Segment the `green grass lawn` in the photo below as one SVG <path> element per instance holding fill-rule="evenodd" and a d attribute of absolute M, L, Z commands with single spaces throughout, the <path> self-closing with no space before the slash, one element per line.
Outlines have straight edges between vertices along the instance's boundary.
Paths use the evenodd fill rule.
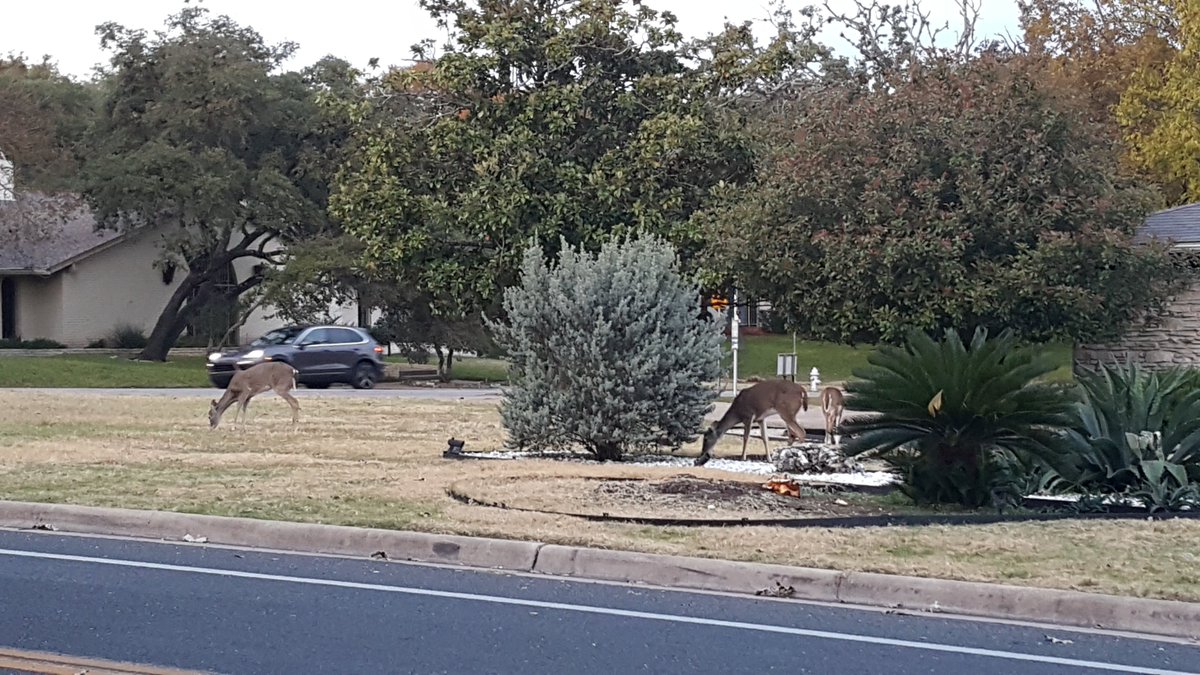
<path fill-rule="evenodd" d="M 60 356 L 16 357 L 0 357 L 0 387 L 153 388 L 210 387 L 204 366 L 205 358 L 200 356 L 174 357 L 165 363 L 132 361 L 127 358 L 102 355 L 64 355 Z"/>
<path fill-rule="evenodd" d="M 507 381 L 507 374 L 508 362 L 501 359 L 495 359 L 471 357 L 456 357 L 452 367 L 452 378 L 456 380 L 479 382 L 502 382 Z M 407 364 L 406 357 L 394 354 L 384 358 L 388 363 Z M 429 363 L 408 365 L 414 369 L 437 368 L 436 356 Z"/>
<path fill-rule="evenodd" d="M 797 358 L 797 380 L 807 382 L 811 370 L 815 365 L 823 382 L 840 382 L 850 378 L 853 370 L 867 365 L 867 359 L 874 347 L 868 345 L 852 347 L 830 343 L 798 340 L 795 347 Z M 751 376 L 774 377 L 777 371 L 776 364 L 778 354 L 793 352 L 792 336 L 778 335 L 741 336 L 738 355 L 738 379 L 742 380 Z M 1048 379 L 1063 381 L 1071 379 L 1071 362 L 1072 350 L 1070 345 L 1050 345 L 1046 348 L 1061 366 Z M 729 342 L 725 343 L 722 365 L 725 370 L 731 368 L 732 354 Z"/>
<path fill-rule="evenodd" d="M 175 356 L 165 363 L 132 361 L 126 358 L 98 355 L 64 355 L 40 357 L 0 357 L 0 387 L 165 388 L 190 387 L 210 387 L 204 368 L 204 356 Z M 866 364 L 871 346 L 851 347 L 819 342 L 797 341 L 797 380 L 807 382 L 809 370 L 816 365 L 823 382 L 846 381 L 854 370 Z M 739 381 L 753 376 L 772 377 L 776 374 L 776 354 L 792 352 L 792 340 L 789 335 L 742 336 L 739 352 Z M 455 360 L 453 379 L 468 381 L 502 382 L 507 380 L 507 364 L 504 360 L 467 357 Z M 1071 379 L 1071 348 L 1066 345 L 1053 345 L 1047 348 L 1061 365 L 1049 379 L 1064 381 Z M 727 342 L 723 367 L 729 369 L 731 362 L 731 354 Z M 394 355 L 386 359 L 391 362 L 405 362 L 402 356 Z"/>

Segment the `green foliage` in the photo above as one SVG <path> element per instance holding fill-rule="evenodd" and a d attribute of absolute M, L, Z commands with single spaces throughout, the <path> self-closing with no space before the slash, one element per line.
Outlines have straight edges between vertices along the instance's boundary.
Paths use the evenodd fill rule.
<path fill-rule="evenodd" d="M 1200 138 L 1200 125 L 1195 116 L 1196 101 L 1200 93 L 1200 79 L 1195 64 L 1200 51 L 1200 6 L 1189 0 L 1168 0 L 1160 3 L 1158 15 L 1171 19 L 1175 30 L 1168 59 L 1140 62 L 1115 107 L 1116 117 L 1122 127 L 1132 163 L 1161 186 L 1173 205 L 1191 203 L 1200 200 L 1200 171 L 1194 159 Z"/>
<path fill-rule="evenodd" d="M 389 341 L 398 345 L 411 363 L 425 363 L 429 361 L 429 347 L 438 354 L 438 375 L 444 381 L 450 380 L 453 373 L 454 353 L 467 350 L 479 352 L 488 351 L 492 346 L 492 341 L 486 330 L 482 316 L 478 315 L 455 319 L 435 314 L 431 299 L 425 295 L 396 292 L 389 299 L 380 318 L 372 329 L 373 335 L 386 337 Z"/>
<path fill-rule="evenodd" d="M 14 164 L 16 184 L 19 190 L 54 192 L 76 189 L 79 176 L 79 156 L 86 130 L 94 120 L 101 92 L 99 84 L 77 82 L 60 73 L 52 62 L 31 63 L 18 54 L 0 58 L 0 149 Z"/>
<path fill-rule="evenodd" d="M 118 324 L 113 329 L 105 339 L 104 343 L 108 348 L 123 349 L 140 349 L 145 347 L 147 343 L 147 338 L 143 330 L 139 327 L 128 324 Z"/>
<path fill-rule="evenodd" d="M 707 262 L 717 276 L 772 304 L 802 336 L 853 343 L 898 342 L 912 329 L 936 331 L 963 325 L 1013 330 L 1023 339 L 1040 342 L 1109 339 L 1147 311 L 1157 312 L 1181 286 L 1182 274 L 1162 246 L 1134 246 L 1131 236 L 1158 203 L 1154 194 L 1120 172 L 1121 149 L 1108 128 L 1093 121 L 1081 101 L 1054 88 L 1039 65 L 1013 54 L 995 51 L 978 55 L 936 54 L 820 86 L 797 100 L 780 103 L 780 112 L 764 122 L 759 180 L 744 188 L 723 190 L 721 206 L 698 216 L 709 242 Z"/>
<path fill-rule="evenodd" d="M 258 33 L 223 16 L 210 17 L 203 8 L 187 7 L 167 21 L 167 30 L 150 35 L 113 24 L 98 26 L 102 46 L 112 53 L 107 95 L 92 134 L 84 167 L 85 194 L 102 225 L 121 228 L 149 222 L 166 227 L 164 260 L 188 271 L 152 329 L 143 358 L 162 359 L 196 312 L 212 302 L 227 306 L 264 279 L 261 264 L 242 278 L 231 278 L 234 261 L 278 262 L 277 249 L 320 230 L 326 223 L 327 180 L 338 131 L 323 124 L 316 103 L 316 90 L 327 87 L 302 73 L 280 73 L 280 64 L 294 52 L 293 44 L 267 45 Z M 318 74 L 337 73 L 336 69 L 321 69 Z"/>
<path fill-rule="evenodd" d="M 656 233 L 675 243 L 686 264 L 702 244 L 689 216 L 706 203 L 712 186 L 749 180 L 753 166 L 737 115 L 719 105 L 732 92 L 746 94 L 792 63 L 792 34 L 786 33 L 767 50 L 756 49 L 748 28 L 733 28 L 703 45 L 685 46 L 670 14 L 607 0 L 475 4 L 457 0 L 422 0 L 421 5 L 454 34 L 441 56 L 407 70 L 390 72 L 373 84 L 372 95 L 356 103 L 340 103 L 355 121 L 351 153 L 332 200 L 333 213 L 367 244 L 367 263 L 401 285 L 432 297 L 435 313 L 458 319 L 483 310 L 495 315 L 501 290 L 514 282 L 525 244 L 532 237 L 552 254 L 560 241 L 592 250 L 610 237 L 640 229 Z"/>
<path fill-rule="evenodd" d="M 1144 500 L 1149 508 L 1176 510 L 1183 504 L 1196 503 L 1200 484 L 1200 371 L 1178 368 L 1159 371 L 1146 370 L 1134 364 L 1105 366 L 1078 379 L 1083 398 L 1077 405 L 1077 420 L 1071 435 L 1082 473 L 1077 482 L 1083 491 L 1099 494 L 1120 494 Z"/>
<path fill-rule="evenodd" d="M 970 507 L 1001 504 L 1019 499 L 1030 475 L 1046 466 L 1070 478 L 1077 473 L 1065 448 L 1065 430 L 1072 422 L 1072 399 L 1062 387 L 1039 381 L 1058 367 L 1053 357 L 1034 347 L 1021 346 L 1012 330 L 990 340 L 986 329 L 977 328 L 969 345 L 964 345 L 957 332 L 947 330 L 944 340 L 936 341 L 924 333 L 913 331 L 902 346 L 881 346 L 848 384 L 847 408 L 879 413 L 847 420 L 842 427 L 849 438 L 845 450 L 850 455 L 869 453 L 879 456 L 901 472 L 904 491 L 918 503 L 955 503 Z"/>
<path fill-rule="evenodd" d="M 13 339 L 0 339 L 0 349 L 65 349 L 66 345 L 51 339 L 43 338 L 36 338 L 31 340 Z"/>
<path fill-rule="evenodd" d="M 563 241 L 558 266 L 551 266 L 535 244 L 527 248 L 521 270 L 521 285 L 507 290 L 503 298 L 508 322 L 491 326 L 498 342 L 511 356 L 512 387 L 500 408 L 510 447 L 539 451 L 581 446 L 601 460 L 619 460 L 626 451 L 660 445 L 675 447 L 694 439 L 715 394 L 702 383 L 716 379 L 719 369 L 721 334 L 717 325 L 696 317 L 699 290 L 683 278 L 671 246 L 655 236 L 646 236 L 607 243 L 596 256 L 576 250 Z"/>

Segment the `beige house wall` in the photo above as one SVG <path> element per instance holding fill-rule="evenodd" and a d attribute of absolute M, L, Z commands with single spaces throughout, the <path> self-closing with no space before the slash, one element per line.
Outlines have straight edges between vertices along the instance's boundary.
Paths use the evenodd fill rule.
<path fill-rule="evenodd" d="M 1076 345 L 1074 353 L 1074 366 L 1077 372 L 1082 368 L 1092 369 L 1101 363 L 1110 364 L 1129 361 L 1151 368 L 1164 368 L 1177 365 L 1200 367 L 1200 283 L 1180 295 L 1173 300 L 1166 315 L 1156 322 L 1143 322 L 1131 329 L 1117 343 L 1101 345 Z"/>
<path fill-rule="evenodd" d="M 118 325 L 129 324 L 149 334 L 163 308 L 183 277 L 178 271 L 170 284 L 164 283 L 161 270 L 154 265 L 160 254 L 159 239 L 152 231 L 134 236 L 82 260 L 57 275 L 62 278 L 62 324 L 60 341 L 72 347 L 86 346 L 88 342 L 106 336 Z"/>
<path fill-rule="evenodd" d="M 85 258 L 50 277 L 16 277 L 17 332 L 24 339 L 51 338 L 72 347 L 85 347 L 89 342 L 107 336 L 117 325 L 130 324 L 149 334 L 163 308 L 185 275 L 183 270 L 177 271 L 170 284 L 164 283 L 161 271 L 154 263 L 161 256 L 159 232 L 145 232 L 133 236 Z M 240 342 L 246 343 L 283 324 L 274 307 L 264 306 L 253 311 L 240 331 Z M 329 314 L 340 324 L 355 325 L 358 313 L 352 304 L 330 306 Z M 260 259 L 243 258 L 234 262 L 234 269 L 239 280 L 247 278 Z M 379 312 L 373 312 L 372 320 L 378 318 Z"/>
<path fill-rule="evenodd" d="M 62 280 L 58 275 L 50 277 L 15 277 L 16 330 L 19 337 L 26 340 L 42 338 L 54 339 L 62 342 Z"/>

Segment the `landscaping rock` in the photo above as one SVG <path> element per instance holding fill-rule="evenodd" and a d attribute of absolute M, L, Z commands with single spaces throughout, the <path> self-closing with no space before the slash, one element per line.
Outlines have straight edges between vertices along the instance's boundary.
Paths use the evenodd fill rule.
<path fill-rule="evenodd" d="M 861 464 L 846 457 L 833 446 L 816 443 L 805 443 L 797 445 L 781 448 L 771 453 L 771 461 L 778 471 L 788 473 L 861 473 L 865 471 Z"/>

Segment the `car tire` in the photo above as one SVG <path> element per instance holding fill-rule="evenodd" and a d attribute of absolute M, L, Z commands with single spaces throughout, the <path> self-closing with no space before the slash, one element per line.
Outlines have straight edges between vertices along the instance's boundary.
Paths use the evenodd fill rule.
<path fill-rule="evenodd" d="M 351 385 L 356 389 L 370 389 L 374 387 L 376 379 L 376 373 L 375 368 L 369 363 L 365 361 L 357 363 L 352 376 Z"/>

